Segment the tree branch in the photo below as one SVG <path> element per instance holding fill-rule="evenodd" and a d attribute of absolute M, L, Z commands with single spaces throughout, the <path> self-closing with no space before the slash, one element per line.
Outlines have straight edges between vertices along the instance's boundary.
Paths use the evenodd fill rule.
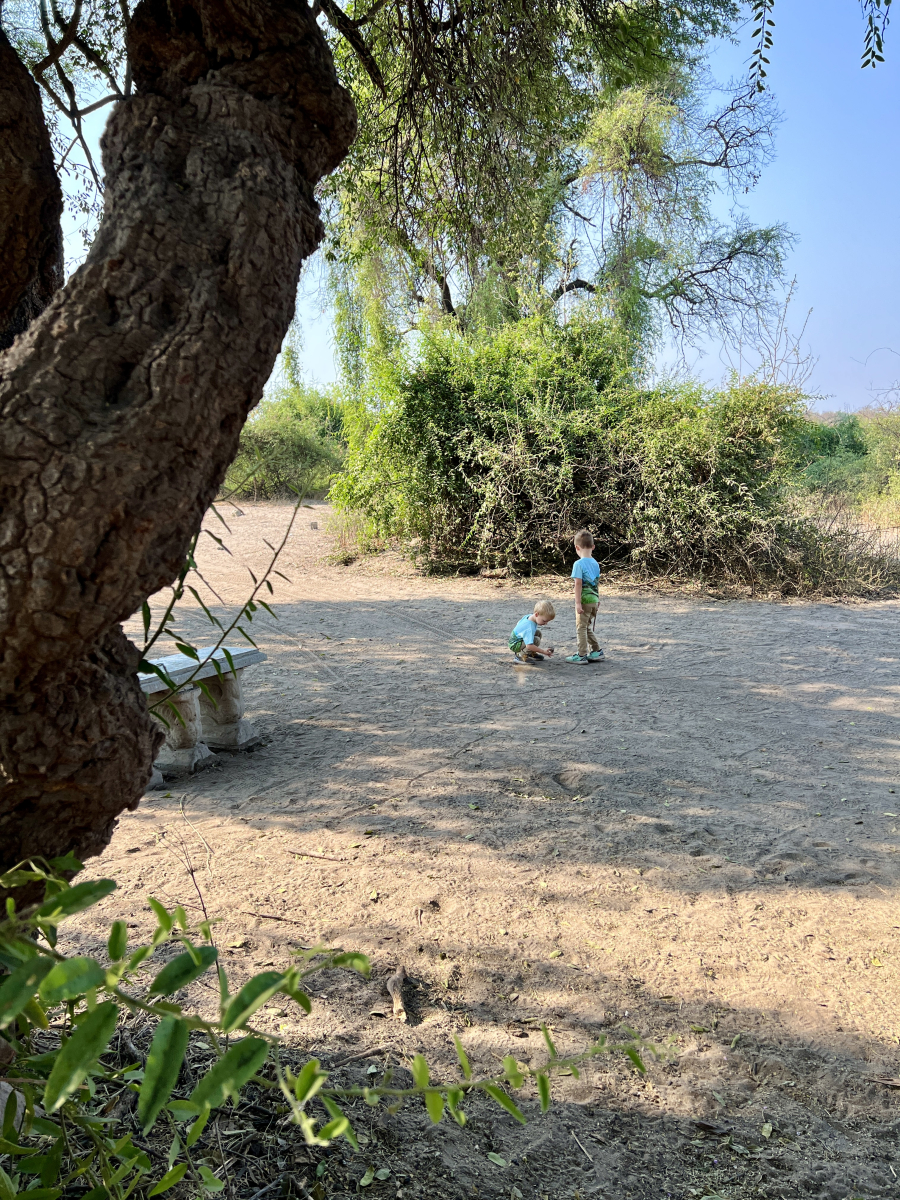
<path fill-rule="evenodd" d="M 596 292 L 596 286 L 588 281 L 580 278 L 576 278 L 558 286 L 551 294 L 552 298 L 554 302 L 558 301 L 562 296 L 576 290 L 584 290 L 592 294 Z"/>

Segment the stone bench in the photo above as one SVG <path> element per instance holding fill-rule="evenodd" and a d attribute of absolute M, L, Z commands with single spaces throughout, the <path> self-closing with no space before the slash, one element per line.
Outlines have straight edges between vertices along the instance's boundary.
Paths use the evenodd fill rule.
<path fill-rule="evenodd" d="M 171 775 L 189 773 L 216 761 L 216 751 L 237 752 L 253 748 L 260 740 L 252 726 L 245 718 L 241 678 L 245 668 L 267 659 L 266 654 L 254 648 L 228 648 L 234 670 L 229 665 L 224 649 L 198 649 L 200 664 L 181 653 L 152 660 L 176 686 L 191 678 L 191 683 L 174 692 L 154 673 L 139 673 L 138 677 L 143 693 L 154 697 L 154 702 L 169 701 L 182 717 L 181 722 L 164 702 L 157 711 L 166 719 L 165 742 L 154 764 L 156 771 Z M 215 704 L 194 681 L 202 678 Z M 219 664 L 221 677 L 213 661 Z"/>

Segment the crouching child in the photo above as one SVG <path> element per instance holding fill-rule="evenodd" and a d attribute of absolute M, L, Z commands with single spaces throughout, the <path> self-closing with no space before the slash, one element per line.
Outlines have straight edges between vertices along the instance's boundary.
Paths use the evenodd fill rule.
<path fill-rule="evenodd" d="M 541 648 L 542 628 L 555 618 L 555 610 L 550 600 L 541 600 L 536 603 L 532 614 L 523 616 L 510 635 L 508 643 L 510 649 L 520 662 L 536 662 L 553 656 L 553 647 Z"/>

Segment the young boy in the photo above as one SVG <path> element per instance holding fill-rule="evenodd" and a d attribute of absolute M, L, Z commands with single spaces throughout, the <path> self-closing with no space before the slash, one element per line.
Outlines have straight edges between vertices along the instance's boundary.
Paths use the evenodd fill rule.
<path fill-rule="evenodd" d="M 534 606 L 533 614 L 522 617 L 510 635 L 508 644 L 517 659 L 522 662 L 536 662 L 553 656 L 553 648 L 540 649 L 540 644 L 542 635 L 541 628 L 554 619 L 556 614 L 552 603 L 548 600 L 540 600 Z"/>
<path fill-rule="evenodd" d="M 600 566 L 593 557 L 594 540 L 589 530 L 583 528 L 575 536 L 575 548 L 578 558 L 573 567 L 571 575 L 574 581 L 578 652 L 567 657 L 565 662 L 580 665 L 603 661 L 604 654 L 593 631 L 592 625 L 596 617 L 599 598 L 598 584 L 600 573 Z M 588 642 L 591 648 L 588 653 Z"/>

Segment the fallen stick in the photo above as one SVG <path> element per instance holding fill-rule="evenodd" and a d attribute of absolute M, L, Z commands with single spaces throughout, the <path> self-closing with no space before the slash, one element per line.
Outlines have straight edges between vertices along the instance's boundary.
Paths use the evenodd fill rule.
<path fill-rule="evenodd" d="M 294 850 L 289 850 L 287 852 L 295 855 L 320 859 L 335 862 L 344 862 L 347 860 L 337 858 L 327 855 L 308 851 Z"/>
<path fill-rule="evenodd" d="M 386 980 L 386 988 L 393 1001 L 393 1015 L 398 1019 L 405 1022 L 409 1019 L 405 1006 L 402 993 L 403 985 L 408 977 L 404 966 L 400 965 L 395 973 Z"/>
<path fill-rule="evenodd" d="M 302 926 L 307 923 L 272 914 L 268 914 L 253 912 L 249 910 L 239 910 L 245 915 L 250 915 L 262 919 L 269 919 L 285 923 L 289 923 Z"/>
<path fill-rule="evenodd" d="M 352 1054 L 339 1060 L 334 1064 L 332 1069 L 338 1069 L 345 1066 L 354 1061 L 369 1057 L 374 1057 L 390 1048 L 387 1046 L 384 1045 Z"/>

